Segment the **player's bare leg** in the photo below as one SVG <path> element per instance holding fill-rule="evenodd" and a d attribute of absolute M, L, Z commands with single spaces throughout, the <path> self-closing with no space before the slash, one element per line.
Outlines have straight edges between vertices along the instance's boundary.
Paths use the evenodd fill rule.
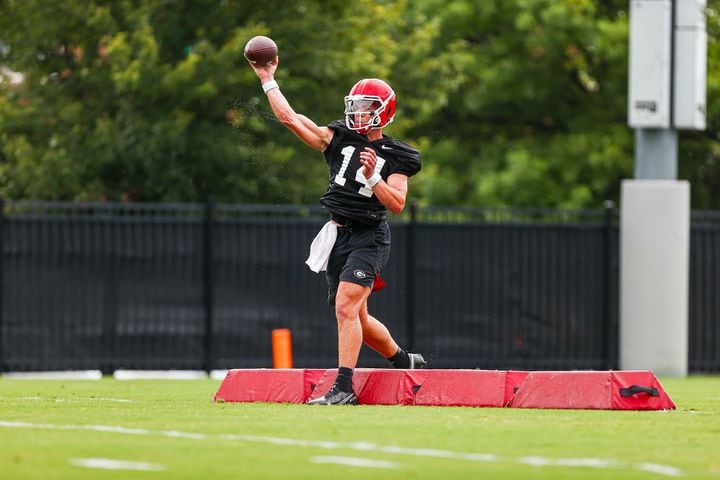
<path fill-rule="evenodd" d="M 359 315 L 362 306 L 366 301 L 370 293 L 370 288 L 349 282 L 340 281 L 336 298 L 335 310 L 338 327 L 338 363 L 340 367 L 355 368 L 363 340 L 363 333 Z"/>
<path fill-rule="evenodd" d="M 371 292 L 370 288 L 349 282 L 341 281 L 339 285 L 335 301 L 335 307 L 338 329 L 338 375 L 333 386 L 325 396 L 309 402 L 309 404 L 326 405 L 357 404 L 357 398 L 352 387 L 352 378 L 353 370 L 356 366 L 363 340 L 363 334 L 359 314 L 362 306 Z"/>
<path fill-rule="evenodd" d="M 361 308 L 359 315 L 363 333 L 363 339 L 366 344 L 384 357 L 388 359 L 395 368 L 412 369 L 424 368 L 427 364 L 424 358 L 421 354 L 407 352 L 400 348 L 385 325 L 367 312 L 367 299 Z"/>
<path fill-rule="evenodd" d="M 386 326 L 368 313 L 367 299 L 361 307 L 359 314 L 360 322 L 362 326 L 362 336 L 364 343 L 384 357 L 389 358 L 395 354 L 399 348 L 398 344 L 395 342 Z"/>

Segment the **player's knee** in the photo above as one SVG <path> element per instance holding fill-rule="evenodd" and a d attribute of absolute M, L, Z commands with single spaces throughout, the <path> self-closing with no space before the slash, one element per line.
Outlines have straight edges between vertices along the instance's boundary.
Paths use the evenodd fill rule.
<path fill-rule="evenodd" d="M 358 321 L 361 308 L 364 301 L 369 293 L 369 288 L 356 284 L 348 282 L 341 282 L 340 286 L 337 291 L 335 301 L 335 311 L 338 322 L 350 321 L 353 322 Z"/>
<path fill-rule="evenodd" d="M 346 299 L 337 298 L 335 306 L 335 311 L 338 322 L 350 322 L 358 320 L 358 310 L 356 306 L 351 302 Z"/>
<path fill-rule="evenodd" d="M 352 322 L 359 321 L 359 317 L 361 302 L 362 300 L 351 295 L 347 295 L 339 292 L 336 297 L 335 307 L 335 311 L 338 322 Z"/>

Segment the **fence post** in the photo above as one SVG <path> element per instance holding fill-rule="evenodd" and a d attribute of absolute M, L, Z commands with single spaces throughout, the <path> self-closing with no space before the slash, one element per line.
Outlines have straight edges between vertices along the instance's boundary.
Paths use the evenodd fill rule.
<path fill-rule="evenodd" d="M 409 351 L 414 351 L 415 347 L 415 294 L 416 284 L 415 280 L 416 276 L 415 267 L 415 242 L 418 202 L 414 198 L 410 204 L 410 219 L 407 228 L 406 274 L 406 326 L 406 330 L 408 345 L 407 347 Z"/>
<path fill-rule="evenodd" d="M 214 211 L 215 207 L 212 199 L 208 199 L 205 203 L 204 207 L 203 230 L 202 270 L 203 284 L 204 324 L 204 352 L 203 369 L 209 374 L 213 368 L 213 305 L 214 301 L 213 288 L 213 263 L 212 252 Z"/>
<path fill-rule="evenodd" d="M 3 344 L 4 338 L 3 332 L 4 324 L 3 319 L 4 321 L 4 303 L 3 299 L 4 289 L 4 228 L 5 224 L 4 211 L 4 200 L 0 197 L 0 373 L 5 371 Z"/>
<path fill-rule="evenodd" d="M 607 370 L 616 368 L 616 360 L 611 358 L 612 352 L 617 352 L 617 348 L 612 348 L 612 342 L 617 340 L 616 335 L 616 329 L 614 328 L 611 313 L 611 275 L 612 271 L 611 266 L 611 244 L 615 206 L 611 200 L 604 201 L 604 209 L 605 213 L 603 235 L 603 251 L 602 256 L 603 260 L 602 277 L 602 311 L 603 333 L 602 351 L 603 363 L 603 368 Z"/>

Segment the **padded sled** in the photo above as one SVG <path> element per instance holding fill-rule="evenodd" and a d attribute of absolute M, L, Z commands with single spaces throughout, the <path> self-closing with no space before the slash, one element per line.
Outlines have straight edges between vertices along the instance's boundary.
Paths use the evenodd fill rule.
<path fill-rule="evenodd" d="M 483 370 L 418 370 L 419 382 L 416 391 L 414 404 L 418 405 L 439 406 L 467 406 L 490 407 L 501 407 L 505 405 L 507 372 L 503 371 Z"/>
<path fill-rule="evenodd" d="M 651 371 L 553 371 L 537 372 L 482 370 L 432 370 L 356 369 L 353 378 L 353 386 L 361 405 L 410 405 L 578 409 L 649 410 L 676 409 L 675 405 Z M 239 369 L 229 371 L 214 397 L 216 401 L 245 402 L 305 403 L 309 399 L 321 397 L 330 389 L 337 375 L 337 370 L 287 369 Z"/>
<path fill-rule="evenodd" d="M 508 403 L 506 396 L 507 372 L 482 370 L 401 370 L 379 369 L 356 369 L 353 378 L 353 386 L 360 404 L 395 405 L 462 406 L 502 407 Z M 320 398 L 331 388 L 338 370 L 328 370 L 321 378 L 309 399 Z"/>
<path fill-rule="evenodd" d="M 418 382 L 414 371 L 382 369 L 356 369 L 353 375 L 353 388 L 358 398 L 358 403 L 369 405 L 409 405 L 413 403 L 413 388 Z M 311 400 L 325 395 L 332 386 L 337 375 L 337 369 L 326 371 L 319 380 L 310 397 Z"/>
<path fill-rule="evenodd" d="M 516 408 L 583 409 L 642 410 L 659 410 L 676 409 L 675 405 L 667 394 L 654 374 L 649 371 L 562 371 L 560 372 L 530 372 L 519 387 L 510 405 Z"/>
<path fill-rule="evenodd" d="M 288 403 L 302 403 L 311 395 L 313 385 L 317 383 L 321 376 L 325 374 L 325 370 L 291 369 L 236 369 L 229 370 L 214 397 L 214 401 L 235 402 L 265 402 Z"/>

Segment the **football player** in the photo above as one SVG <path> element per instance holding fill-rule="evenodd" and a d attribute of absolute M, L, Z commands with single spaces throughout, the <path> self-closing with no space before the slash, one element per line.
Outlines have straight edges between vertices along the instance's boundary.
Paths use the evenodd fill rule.
<path fill-rule="evenodd" d="M 383 134 L 383 129 L 393 121 L 396 110 L 396 98 L 393 89 L 383 80 L 371 78 L 358 81 L 344 99 L 344 120 L 334 121 L 326 126 L 320 126 L 307 117 L 294 111 L 273 78 L 278 66 L 277 62 L 260 67 L 251 64 L 261 83 L 275 116 L 307 145 L 323 153 L 330 173 L 330 182 L 327 190 L 320 200 L 321 205 L 330 212 L 330 242 L 325 238 L 326 249 L 322 252 L 311 252 L 311 256 L 320 254 L 321 266 L 314 271 L 325 269 L 328 287 L 328 303 L 335 308 L 338 331 L 338 376 L 327 394 L 307 403 L 325 405 L 356 404 L 357 398 L 352 386 L 352 376 L 363 342 L 389 360 L 394 367 L 407 369 L 422 368 L 427 364 L 421 354 L 407 352 L 399 347 L 384 324 L 368 313 L 368 299 L 372 291 L 385 285 L 379 275 L 389 259 L 391 236 L 386 212 L 400 213 L 405 207 L 409 178 L 421 170 L 419 151 L 407 144 Z"/>

